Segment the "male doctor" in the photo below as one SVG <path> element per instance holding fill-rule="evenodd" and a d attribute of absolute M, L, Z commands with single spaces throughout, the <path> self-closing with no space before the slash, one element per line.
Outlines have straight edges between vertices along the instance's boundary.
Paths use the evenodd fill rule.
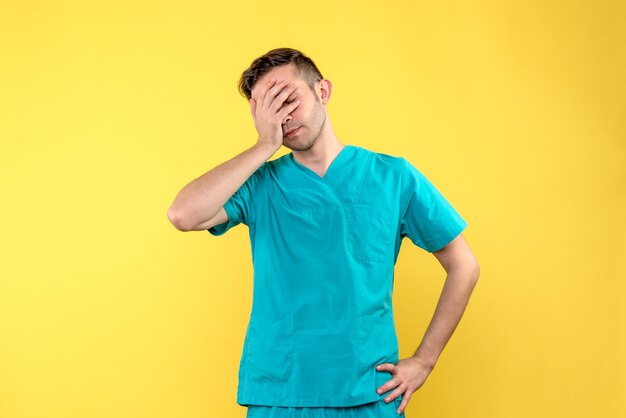
<path fill-rule="evenodd" d="M 371 151 L 356 145 L 345 145 L 335 136 L 327 110 L 333 87 L 308 56 L 293 48 L 276 48 L 254 60 L 241 77 L 238 89 L 248 99 L 258 138 L 254 145 L 187 184 L 178 194 L 166 213 L 171 223 L 180 231 L 204 231 L 218 236 L 242 222 L 249 227 L 254 269 L 253 304 L 240 364 L 237 403 L 257 409 L 256 416 L 296 416 L 324 412 L 326 416 L 382 416 L 389 411 L 402 415 L 413 393 L 423 385 L 460 320 L 479 277 L 479 265 L 462 233 L 468 223 L 418 169 L 404 158 Z M 404 237 L 435 256 L 448 274 L 435 313 L 414 356 L 400 360 L 391 304 L 393 269 Z M 269 160 L 282 145 L 293 152 L 274 160 Z"/>

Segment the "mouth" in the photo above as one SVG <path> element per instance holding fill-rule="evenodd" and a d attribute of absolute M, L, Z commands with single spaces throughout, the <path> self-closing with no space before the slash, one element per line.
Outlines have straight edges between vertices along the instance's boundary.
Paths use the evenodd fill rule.
<path fill-rule="evenodd" d="M 293 136 L 298 133 L 301 127 L 298 127 L 286 132 L 285 136 L 289 138 Z"/>

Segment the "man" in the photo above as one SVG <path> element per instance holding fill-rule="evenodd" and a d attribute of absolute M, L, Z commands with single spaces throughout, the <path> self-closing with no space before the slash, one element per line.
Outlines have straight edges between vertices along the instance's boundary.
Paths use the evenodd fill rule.
<path fill-rule="evenodd" d="M 332 86 L 310 59 L 295 49 L 277 48 L 254 60 L 242 76 L 238 87 L 248 100 L 258 137 L 256 144 L 186 185 L 176 197 L 168 212 L 169 220 L 181 231 L 207 230 L 216 237 L 242 222 L 249 227 L 254 273 L 253 303 L 240 363 L 237 402 L 259 417 L 302 416 L 402 416 L 413 392 L 422 386 L 461 318 L 479 275 L 479 266 L 461 232 L 468 224 L 438 191 L 407 159 L 370 151 L 358 146 L 342 144 L 333 132 L 327 110 Z M 436 256 L 448 274 L 436 311 L 424 338 L 413 356 L 398 360 L 398 345 L 391 303 L 394 267 L 403 237 Z M 283 145 L 293 151 L 285 156 L 267 161 Z"/>

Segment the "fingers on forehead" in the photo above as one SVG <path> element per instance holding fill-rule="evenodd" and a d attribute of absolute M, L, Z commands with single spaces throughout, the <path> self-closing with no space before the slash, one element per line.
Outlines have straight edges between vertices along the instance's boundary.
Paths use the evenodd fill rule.
<path fill-rule="evenodd" d="M 255 86 L 253 88 L 251 92 L 251 93 L 253 97 L 261 91 L 266 91 L 271 87 L 272 83 L 272 79 L 268 79 L 261 81 L 257 82 Z"/>

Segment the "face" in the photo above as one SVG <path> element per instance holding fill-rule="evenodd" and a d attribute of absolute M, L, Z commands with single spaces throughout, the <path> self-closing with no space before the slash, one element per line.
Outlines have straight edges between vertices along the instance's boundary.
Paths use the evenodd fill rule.
<path fill-rule="evenodd" d="M 268 80 L 275 78 L 277 83 L 282 80 L 286 80 L 295 84 L 296 88 L 287 98 L 283 104 L 283 106 L 296 99 L 300 100 L 299 105 L 288 115 L 283 119 L 283 145 L 288 148 L 297 151 L 307 150 L 317 141 L 321 134 L 327 117 L 326 109 L 319 96 L 320 92 L 320 81 L 315 84 L 315 93 L 310 89 L 305 80 L 298 77 L 296 68 L 292 63 L 274 68 L 257 81 L 256 85 L 261 85 Z M 295 128 L 300 129 L 292 135 L 286 137 L 286 133 Z"/>

